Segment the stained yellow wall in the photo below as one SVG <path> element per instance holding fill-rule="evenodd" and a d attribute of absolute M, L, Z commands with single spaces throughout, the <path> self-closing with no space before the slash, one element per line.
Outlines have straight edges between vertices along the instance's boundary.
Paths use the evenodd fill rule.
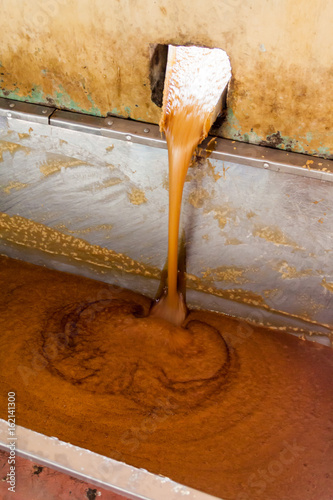
<path fill-rule="evenodd" d="M 174 0 L 2 0 L 0 4 L 0 95 L 35 102 L 46 102 L 57 106 L 103 116 L 110 112 L 149 122 L 159 122 L 160 109 L 151 102 L 149 82 L 149 44 L 155 43 L 204 45 L 223 48 L 230 56 L 233 74 L 228 103 L 228 115 L 220 133 L 225 137 L 256 143 L 265 143 L 285 149 L 333 157 L 333 107 L 332 103 L 333 57 L 333 4 L 326 0 Z"/>

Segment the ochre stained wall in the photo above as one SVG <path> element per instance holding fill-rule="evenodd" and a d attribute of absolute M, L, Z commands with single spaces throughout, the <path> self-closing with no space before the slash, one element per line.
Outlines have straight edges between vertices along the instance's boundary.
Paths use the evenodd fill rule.
<path fill-rule="evenodd" d="M 281 148 L 333 158 L 333 119 L 332 90 L 333 68 L 333 34 L 332 29 L 333 3 L 328 0 L 205 0 L 70 0 L 1 0 L 0 5 L 0 96 L 29 101 L 44 103 L 87 113 L 104 116 L 109 112 L 138 120 L 158 123 L 161 110 L 151 101 L 149 81 L 150 43 L 192 44 L 223 48 L 230 56 L 233 74 L 229 95 L 227 118 L 219 133 L 225 137 L 258 144 L 264 143 Z"/>

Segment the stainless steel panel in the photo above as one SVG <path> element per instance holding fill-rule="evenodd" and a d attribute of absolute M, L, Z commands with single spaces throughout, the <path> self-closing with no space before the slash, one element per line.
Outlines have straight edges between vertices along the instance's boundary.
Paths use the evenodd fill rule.
<path fill-rule="evenodd" d="M 329 344 L 332 337 L 333 301 L 333 267 L 331 258 L 333 229 L 332 162 L 228 141 L 218 140 L 199 152 L 188 174 L 184 192 L 182 227 L 186 234 L 187 300 L 191 307 L 203 307 L 246 318 L 256 323 L 275 327 Z M 87 246 L 86 257 L 78 257 L 69 252 L 55 252 L 45 247 L 35 248 L 32 243 L 34 227 L 24 229 L 29 235 L 18 243 L 18 232 L 2 229 L 1 251 L 6 254 L 107 281 L 140 291 L 154 298 L 159 285 L 158 276 L 166 261 L 168 192 L 167 179 L 167 149 L 139 143 L 133 129 L 128 140 L 123 129 L 113 138 L 57 126 L 3 118 L 0 122 L 2 149 L 0 210 L 12 218 L 23 217 L 54 231 L 54 239 L 66 234 Z M 117 271 L 106 260 L 103 264 L 88 251 L 98 251 L 97 246 L 112 260 L 111 251 L 123 254 L 145 266 L 152 266 L 157 272 L 149 277 L 134 268 Z M 136 126 L 132 121 L 120 120 L 125 124 Z M 110 117 L 114 128 L 118 119 Z"/>

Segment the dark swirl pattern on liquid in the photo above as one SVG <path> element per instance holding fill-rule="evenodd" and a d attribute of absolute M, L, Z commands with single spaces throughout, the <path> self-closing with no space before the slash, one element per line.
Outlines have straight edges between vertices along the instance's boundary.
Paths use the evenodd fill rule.
<path fill-rule="evenodd" d="M 220 332 L 215 328 L 203 322 L 189 318 L 184 328 L 176 327 L 159 318 L 145 317 L 142 306 L 119 298 L 115 299 L 70 304 L 53 312 L 47 321 L 43 335 L 43 354 L 48 361 L 48 369 L 54 374 L 93 393 L 112 394 L 121 394 L 142 405 L 152 408 L 158 406 L 160 399 L 167 398 L 177 410 L 196 407 L 205 403 L 215 392 L 219 393 L 228 386 L 230 367 L 235 360 Z"/>

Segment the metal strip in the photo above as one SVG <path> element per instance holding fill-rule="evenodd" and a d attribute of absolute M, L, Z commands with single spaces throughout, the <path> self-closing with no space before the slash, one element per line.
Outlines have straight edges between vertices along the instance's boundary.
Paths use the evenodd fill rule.
<path fill-rule="evenodd" d="M 4 98 L 0 98 L 0 116 L 4 116 L 9 119 L 14 118 L 29 121 L 36 123 L 49 124 L 49 119 L 52 114 L 55 110 L 55 108 L 18 101 Z"/>
<path fill-rule="evenodd" d="M 102 129 L 104 122 L 104 118 L 97 117 L 90 115 L 85 115 L 80 113 L 68 112 L 69 111 L 56 110 L 53 114 L 50 119 L 50 125 L 54 126 L 68 129 L 81 132 L 88 133 L 96 135 L 102 135 Z"/>
<path fill-rule="evenodd" d="M 43 106 L 0 98 L 0 116 L 13 117 L 28 121 L 32 121 L 92 134 L 100 135 L 115 139 L 142 144 L 148 146 L 167 149 L 166 139 L 161 134 L 157 125 L 144 123 L 111 116 L 104 118 L 73 112 L 57 110 Z M 209 136 L 198 149 L 198 156 L 221 160 L 227 162 L 236 163 L 306 177 L 333 182 L 333 161 L 327 160 L 317 157 L 239 142 Z"/>
<path fill-rule="evenodd" d="M 16 454 L 75 477 L 135 500 L 179 500 L 185 497 L 189 500 L 213 500 L 217 498 L 175 482 L 165 477 L 153 474 L 143 469 L 139 469 L 76 446 L 61 441 L 54 437 L 49 437 L 17 425 L 15 429 L 16 445 Z M 8 451 L 8 423 L 0 418 L 0 447 Z"/>
<path fill-rule="evenodd" d="M 72 130 L 90 133 L 116 139 L 143 144 L 148 146 L 157 147 L 165 149 L 168 147 L 165 139 L 159 131 L 158 126 L 111 116 L 103 118 L 60 110 L 56 110 L 50 120 L 50 124 L 54 126 L 68 128 Z"/>
<path fill-rule="evenodd" d="M 123 119 L 112 117 L 105 118 L 105 121 L 102 130 L 102 135 L 115 139 L 124 140 L 158 148 L 167 149 L 167 144 L 165 138 L 161 133 L 157 125 L 150 124 Z"/>
<path fill-rule="evenodd" d="M 223 161 L 247 165 L 274 171 L 314 178 L 327 181 L 333 182 L 333 161 L 307 155 L 289 152 L 271 148 L 217 138 L 214 142 L 213 149 L 210 144 L 212 141 L 212 137 L 208 137 L 201 145 L 199 155 L 206 156 Z"/>

